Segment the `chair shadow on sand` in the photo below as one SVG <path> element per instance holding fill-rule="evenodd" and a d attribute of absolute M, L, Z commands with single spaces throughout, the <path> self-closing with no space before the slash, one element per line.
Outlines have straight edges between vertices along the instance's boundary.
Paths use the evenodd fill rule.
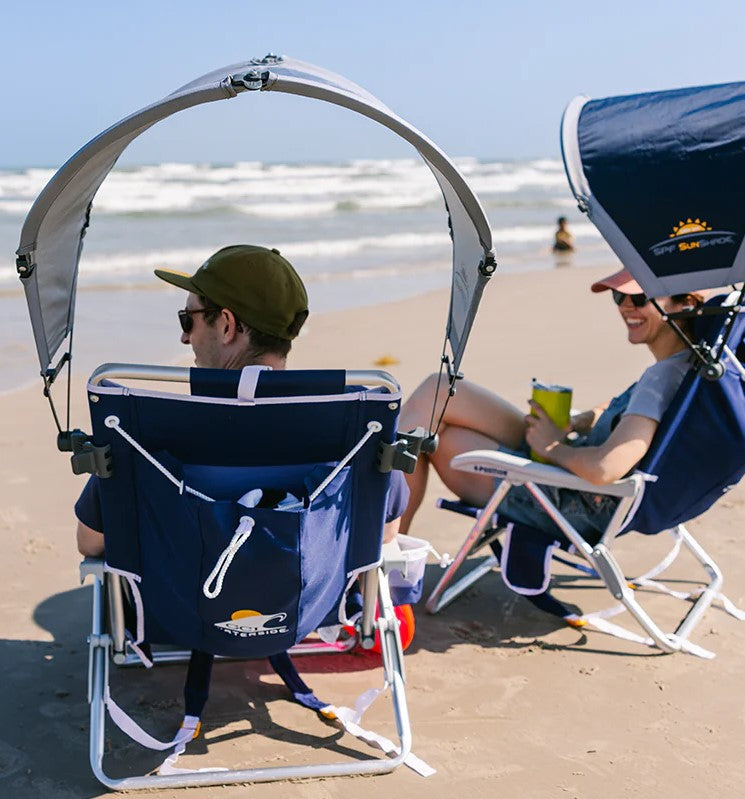
<path fill-rule="evenodd" d="M 88 799 L 106 790 L 94 779 L 88 763 L 89 707 L 85 697 L 92 594 L 90 586 L 83 586 L 48 597 L 34 609 L 33 619 L 52 640 L 0 640 L 0 668 L 5 678 L 0 705 L 0 717 L 7 720 L 0 742 L 0 795 L 18 797 L 56 797 Z M 375 749 L 347 747 L 355 741 L 335 726 L 291 701 L 287 690 L 265 660 L 222 662 L 216 665 L 203 726 L 203 736 L 189 746 L 189 754 L 205 754 L 210 746 L 233 739 L 246 741 L 236 755 L 250 762 L 252 734 L 308 749 L 324 749 L 328 754 L 362 758 L 375 757 Z M 162 740 L 170 740 L 183 716 L 183 688 L 187 664 L 173 664 L 152 669 L 111 667 L 112 695 L 149 733 Z M 143 749 L 107 723 L 107 768 L 112 777 L 143 773 L 160 765 L 166 754 Z M 301 656 L 297 667 L 311 683 L 313 675 L 364 672 L 380 668 L 380 656 L 356 652 L 337 656 Z M 304 731 L 284 726 L 272 716 L 297 718 Z M 354 696 L 328 696 L 320 689 L 320 699 L 347 702 Z M 270 712 L 275 702 L 280 712 Z"/>
<path fill-rule="evenodd" d="M 0 744 L 0 794 L 16 797 L 94 797 L 103 790 L 90 771 L 88 760 L 88 709 L 86 687 L 91 590 L 87 585 L 49 596 L 34 609 L 35 624 L 48 633 L 52 640 L 0 640 L 0 668 L 4 676 L 0 712 L 7 721 Z M 336 728 L 290 702 L 287 691 L 265 660 L 221 662 L 216 668 L 204 726 L 205 735 L 190 746 L 190 754 L 205 754 L 210 746 L 233 739 L 246 741 L 242 757 L 251 758 L 251 735 L 352 757 L 369 757 L 366 752 L 345 745 L 353 741 Z M 428 615 L 421 602 L 416 611 L 417 631 L 408 653 L 426 652 L 445 653 L 464 645 L 521 649 L 538 645 L 545 649 L 569 649 L 586 654 L 618 654 L 627 657 L 631 654 L 604 647 L 605 636 L 596 644 L 581 630 L 572 631 L 575 640 L 565 645 L 546 642 L 541 639 L 565 626 L 512 593 L 496 574 L 472 588 L 438 615 Z M 151 669 L 112 669 L 112 693 L 152 735 L 169 740 L 181 718 L 185 663 Z M 109 724 L 107 728 L 107 752 L 111 776 L 139 773 L 157 767 L 165 755 L 142 749 Z M 355 673 L 380 668 L 380 656 L 355 651 L 349 654 L 297 657 L 299 672 L 313 684 L 312 675 Z M 313 732 L 295 730 L 276 722 L 271 711 L 274 704 L 291 706 L 290 713 L 309 715 Z M 430 564 L 425 573 L 424 597 L 428 596 L 439 576 L 439 568 Z M 557 582 L 582 590 L 582 579 L 559 574 Z M 635 656 L 658 656 L 656 650 L 640 650 Z"/>
<path fill-rule="evenodd" d="M 423 595 L 416 614 L 416 635 L 408 651 L 412 653 L 422 650 L 434 652 L 446 652 L 460 644 L 474 644 L 487 648 L 495 647 L 516 650 L 537 646 L 546 650 L 570 650 L 581 654 L 632 657 L 656 657 L 664 654 L 660 650 L 636 646 L 635 650 L 619 649 L 617 639 L 594 630 L 589 636 L 584 630 L 571 628 L 559 619 L 534 607 L 527 599 L 509 590 L 496 571 L 480 581 L 435 615 L 428 614 L 423 605 L 442 574 L 438 566 L 430 564 L 426 568 Z M 554 588 L 571 587 L 574 594 L 598 588 L 582 575 L 559 574 L 552 577 Z M 544 637 L 559 630 L 566 632 L 573 640 L 566 643 L 545 642 Z M 582 611 L 578 606 L 563 600 L 570 611 L 579 615 Z M 467 567 L 474 567 L 485 558 L 468 558 Z"/>

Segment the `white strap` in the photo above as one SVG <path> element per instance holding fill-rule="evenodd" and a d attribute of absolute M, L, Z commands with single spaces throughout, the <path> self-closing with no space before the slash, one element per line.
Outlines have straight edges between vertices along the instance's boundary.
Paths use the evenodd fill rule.
<path fill-rule="evenodd" d="M 127 582 L 135 606 L 136 626 L 134 637 L 129 641 L 130 645 L 139 656 L 144 664 L 148 667 L 152 667 L 152 661 L 145 657 L 137 645 L 141 644 L 144 640 L 144 607 L 138 585 L 141 579 L 140 575 L 110 566 L 108 563 L 104 563 L 104 571 L 119 576 Z"/>
<path fill-rule="evenodd" d="M 382 750 L 385 754 L 396 755 L 400 753 L 401 749 L 390 740 L 379 734 L 362 728 L 360 723 L 365 712 L 379 696 L 387 690 L 387 682 L 382 688 L 370 689 L 359 696 L 354 704 L 354 709 L 343 706 L 339 707 L 329 705 L 322 709 L 320 713 L 338 721 L 345 731 L 359 739 Z M 437 771 L 412 753 L 408 754 L 403 762 L 414 771 L 424 777 L 432 776 Z"/>
<path fill-rule="evenodd" d="M 137 656 L 145 667 L 146 668 L 152 668 L 154 664 L 153 660 L 147 656 L 142 648 L 133 639 L 129 634 L 127 642 L 128 645 Z"/>
<path fill-rule="evenodd" d="M 164 751 L 173 747 L 173 750 L 166 758 L 157 770 L 159 775 L 170 775 L 214 771 L 228 771 L 223 767 L 210 767 L 195 769 L 189 769 L 179 768 L 175 766 L 179 756 L 185 752 L 187 744 L 198 736 L 201 726 L 200 717 L 185 715 L 180 728 L 174 738 L 168 742 L 161 742 L 142 729 L 126 712 L 121 709 L 111 697 L 107 687 L 105 697 L 105 703 L 113 722 L 127 735 L 142 746 L 158 751 Z"/>
<path fill-rule="evenodd" d="M 694 600 L 698 598 L 705 589 L 699 588 L 686 592 L 674 590 L 670 588 L 665 584 L 655 580 L 644 578 L 638 578 L 631 581 L 635 584 L 683 600 Z M 730 599 L 720 592 L 713 594 L 712 604 L 718 602 L 727 613 L 740 621 L 745 621 L 745 612 L 736 606 Z"/>
<path fill-rule="evenodd" d="M 603 610 L 584 615 L 579 618 L 600 631 L 618 638 L 653 647 L 657 646 L 651 637 L 640 635 L 606 620 L 627 610 L 624 605 L 619 604 Z M 712 659 L 716 657 L 714 653 L 698 645 L 674 635 L 668 635 L 671 641 L 679 644 L 683 652 L 707 659 Z"/>
<path fill-rule="evenodd" d="M 716 593 L 715 599 L 721 602 L 725 611 L 734 617 L 741 621 L 745 621 L 745 612 L 738 608 L 724 595 L 720 593 Z"/>
<path fill-rule="evenodd" d="M 656 577 L 668 568 L 676 559 L 680 551 L 682 544 L 682 536 L 674 530 L 670 530 L 675 539 L 675 543 L 669 553 L 655 566 L 637 578 L 630 581 L 636 584 L 644 584 L 644 581 Z"/>
<path fill-rule="evenodd" d="M 198 733 L 199 717 L 185 716 L 184 722 L 174 738 L 170 741 L 164 743 L 153 737 L 139 726 L 126 712 L 121 709 L 111 697 L 110 692 L 107 686 L 105 693 L 104 700 L 112 720 L 119 728 L 133 740 L 145 747 L 158 751 L 164 751 L 194 738 Z"/>
<path fill-rule="evenodd" d="M 252 530 L 255 524 L 255 520 L 248 516 L 242 516 L 238 526 L 230 542 L 220 555 L 213 569 L 203 584 L 203 594 L 210 599 L 214 599 L 221 593 L 225 576 L 234 557 L 240 548 L 250 536 Z M 210 584 L 215 580 L 215 587 L 210 589 Z"/>
<path fill-rule="evenodd" d="M 260 365 L 251 365 L 242 368 L 237 393 L 237 399 L 243 401 L 253 401 L 255 398 L 256 389 L 261 371 L 271 370 L 271 367 Z"/>
<path fill-rule="evenodd" d="M 431 543 L 427 542 L 427 550 L 438 562 L 441 569 L 444 569 L 451 565 L 454 561 L 453 557 L 449 553 L 445 552 L 441 555 L 434 547 Z"/>

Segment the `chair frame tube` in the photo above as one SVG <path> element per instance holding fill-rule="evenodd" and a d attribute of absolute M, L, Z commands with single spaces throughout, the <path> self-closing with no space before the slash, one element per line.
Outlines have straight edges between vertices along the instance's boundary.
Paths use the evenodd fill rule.
<path fill-rule="evenodd" d="M 362 575 L 363 590 L 362 643 L 367 648 L 373 646 L 376 626 L 380 634 L 382 656 L 386 682 L 391 686 L 394 716 L 400 744 L 397 756 L 354 762 L 252 769 L 220 770 L 171 775 L 147 775 L 117 779 L 108 776 L 103 768 L 106 713 L 105 698 L 109 683 L 109 656 L 118 664 L 129 665 L 140 659 L 126 651 L 122 587 L 120 577 L 104 572 L 103 560 L 85 559 L 81 565 L 81 580 L 93 576 L 92 630 L 90 639 L 88 698 L 90 705 L 90 762 L 94 775 L 106 787 L 116 790 L 132 790 L 265 782 L 290 779 L 389 773 L 402 764 L 411 751 L 412 735 L 406 699 L 402 648 L 398 623 L 393 610 L 387 580 L 380 568 L 374 566 Z M 131 364 L 105 364 L 95 369 L 88 383 L 94 387 L 109 379 L 118 379 L 175 382 L 190 382 L 190 368 Z M 392 376 L 381 370 L 347 370 L 346 384 L 386 388 L 392 395 L 400 397 L 400 386 Z M 351 639 L 344 644 L 302 643 L 290 649 L 291 654 L 339 653 L 351 649 L 355 642 Z M 154 652 L 154 662 L 169 663 L 187 660 L 190 652 Z M 107 633 L 105 614 L 108 608 L 111 634 Z M 376 595 L 380 611 L 379 619 L 375 620 Z"/>
<path fill-rule="evenodd" d="M 397 620 L 393 611 L 387 580 L 380 570 L 376 568 L 380 616 L 376 623 L 380 632 L 381 648 L 386 680 L 391 687 L 394 716 L 399 740 L 399 752 L 395 757 L 374 759 L 348 763 L 334 763 L 268 768 L 206 771 L 172 775 L 147 775 L 117 779 L 108 776 L 103 769 L 106 716 L 105 698 L 109 683 L 109 658 L 112 648 L 112 637 L 105 633 L 105 575 L 102 560 L 86 559 L 81 565 L 81 580 L 93 576 L 92 628 L 89 640 L 90 658 L 88 699 L 90 704 L 90 737 L 89 758 L 93 773 L 102 784 L 113 790 L 135 790 L 264 782 L 304 778 L 379 774 L 391 772 L 402 764 L 411 751 L 412 737 L 405 692 L 405 677 L 403 671 L 403 654 Z M 375 605 L 375 595 L 364 597 L 365 605 Z"/>
<path fill-rule="evenodd" d="M 578 554 L 588 561 L 613 596 L 622 603 L 658 648 L 669 654 L 685 648 L 685 642 L 722 587 L 723 579 L 722 572 L 710 556 L 682 524 L 670 531 L 681 537 L 683 543 L 708 574 L 709 581 L 672 634 L 664 632 L 639 603 L 611 550 L 611 544 L 625 525 L 628 516 L 644 489 L 644 475 L 635 474 L 607 486 L 591 486 L 596 493 L 621 497 L 619 505 L 597 545 L 593 548 L 563 516 L 536 483 L 588 491 L 586 482 L 560 468 L 537 463 L 496 451 L 482 450 L 457 455 L 451 462 L 452 467 L 465 471 L 493 474 L 502 479 L 478 516 L 451 565 L 444 573 L 427 600 L 426 606 L 429 613 L 437 613 L 466 590 L 485 574 L 500 565 L 497 558 L 492 555 L 453 583 L 455 575 L 467 557 L 483 548 L 492 539 L 483 535 L 499 505 L 513 486 L 523 485 L 574 546 Z"/>

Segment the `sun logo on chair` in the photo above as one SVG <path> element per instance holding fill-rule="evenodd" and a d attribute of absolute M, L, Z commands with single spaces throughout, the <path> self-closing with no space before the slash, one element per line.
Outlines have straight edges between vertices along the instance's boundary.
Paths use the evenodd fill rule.
<path fill-rule="evenodd" d="M 669 238 L 673 238 L 690 234 L 711 231 L 712 229 L 706 222 L 701 220 L 698 217 L 694 220 L 687 218 L 685 222 L 679 221 L 678 225 L 673 227 L 673 232 L 669 234 Z"/>
<path fill-rule="evenodd" d="M 228 621 L 215 623 L 215 626 L 221 629 L 228 634 L 241 637 L 252 637 L 268 635 L 275 635 L 289 632 L 289 628 L 282 624 L 288 615 L 283 612 L 268 614 L 263 614 L 255 610 L 244 609 L 234 611 Z"/>

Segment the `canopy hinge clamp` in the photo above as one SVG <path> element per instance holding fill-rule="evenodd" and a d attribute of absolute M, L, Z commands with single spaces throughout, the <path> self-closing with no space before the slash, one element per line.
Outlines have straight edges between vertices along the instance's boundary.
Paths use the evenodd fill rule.
<path fill-rule="evenodd" d="M 110 445 L 100 446 L 95 446 L 92 441 L 91 436 L 79 429 L 70 431 L 60 432 L 57 437 L 58 450 L 62 452 L 72 452 L 71 465 L 73 473 L 77 475 L 87 473 L 103 478 L 111 477 L 113 472 L 111 450 Z"/>
<path fill-rule="evenodd" d="M 240 75 L 233 75 L 229 76 L 230 86 L 234 89 L 241 91 L 243 90 L 256 91 L 263 89 L 269 79 L 270 74 L 268 70 L 253 69 Z"/>
<path fill-rule="evenodd" d="M 479 265 L 479 270 L 480 274 L 486 277 L 491 277 L 497 268 L 497 263 L 494 254 L 490 252 L 486 255 L 484 260 Z"/>
<path fill-rule="evenodd" d="M 18 254 L 16 260 L 16 268 L 20 278 L 25 279 L 30 277 L 34 271 L 36 266 L 34 262 L 32 253 L 25 253 L 23 254 Z"/>
<path fill-rule="evenodd" d="M 421 426 L 408 433 L 398 432 L 396 441 L 391 444 L 381 443 L 378 450 L 377 465 L 378 471 L 385 473 L 395 470 L 402 471 L 409 474 L 413 473 L 420 453 L 430 454 L 436 450 L 438 442 L 437 434 L 432 434 Z"/>
<path fill-rule="evenodd" d="M 724 376 L 726 369 L 724 364 L 719 357 L 714 353 L 713 348 L 703 341 L 693 348 L 700 358 L 700 362 L 697 366 L 701 369 L 701 374 L 705 380 L 712 381 L 720 380 Z"/>
<path fill-rule="evenodd" d="M 43 393 L 45 397 L 49 397 L 51 386 L 55 381 L 65 364 L 71 361 L 71 354 L 68 349 L 62 356 L 56 366 L 48 367 L 45 371 L 41 373 L 44 383 L 44 388 Z"/>
<path fill-rule="evenodd" d="M 455 395 L 456 391 L 456 383 L 464 378 L 464 374 L 460 371 L 455 371 L 449 357 L 444 354 L 441 357 L 441 362 L 445 367 L 447 374 L 449 386 L 449 396 L 451 397 Z"/>
<path fill-rule="evenodd" d="M 283 63 L 285 57 L 273 53 L 269 53 L 262 58 L 257 58 L 251 59 L 250 63 L 256 65 L 275 65 Z"/>

